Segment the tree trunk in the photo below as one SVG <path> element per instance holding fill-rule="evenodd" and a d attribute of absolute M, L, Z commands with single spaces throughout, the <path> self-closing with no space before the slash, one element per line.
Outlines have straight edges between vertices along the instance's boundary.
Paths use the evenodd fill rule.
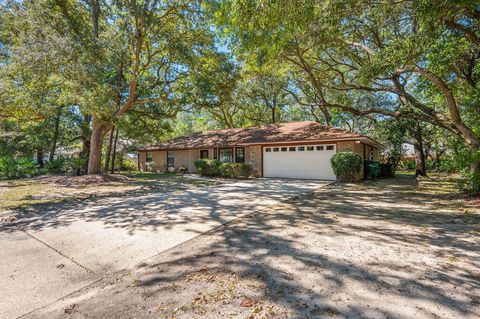
<path fill-rule="evenodd" d="M 43 148 L 37 148 L 37 164 L 39 168 L 43 168 L 44 166 L 44 155 Z"/>
<path fill-rule="evenodd" d="M 98 174 L 102 173 L 101 172 L 101 167 L 102 149 L 104 136 L 108 128 L 104 125 L 101 124 L 95 115 L 92 122 L 92 132 L 90 142 L 90 153 L 88 165 L 88 175 Z"/>
<path fill-rule="evenodd" d="M 78 168 L 77 171 L 77 176 L 80 176 L 84 171 L 85 173 L 88 169 L 88 164 L 89 162 L 91 133 L 90 124 L 92 117 L 89 115 L 84 115 L 83 120 L 83 122 L 80 126 L 82 133 L 81 138 L 82 136 L 82 150 L 79 155 L 81 157 L 85 159 L 85 166 L 82 168 Z"/>
<path fill-rule="evenodd" d="M 50 152 L 49 156 L 49 160 L 51 163 L 54 159 L 55 152 L 56 150 L 56 146 L 58 138 L 59 132 L 59 128 L 61 112 L 61 110 L 60 108 L 57 112 L 57 113 L 54 125 L 54 132 L 52 140 Z"/>
<path fill-rule="evenodd" d="M 106 157 L 104 169 L 104 173 L 107 173 L 108 171 L 109 166 L 110 162 L 110 158 L 112 149 L 113 137 L 115 129 L 115 127 L 114 125 L 110 131 L 109 142 L 109 143 L 106 155 Z"/>
<path fill-rule="evenodd" d="M 472 154 L 474 154 L 473 160 L 471 164 L 471 172 L 474 174 L 480 175 L 480 144 L 479 146 L 475 146 L 471 147 Z M 479 155 L 476 155 L 477 154 Z"/>
<path fill-rule="evenodd" d="M 415 161 L 415 176 L 427 176 L 426 171 L 425 156 L 424 152 L 423 143 L 422 129 L 419 123 L 417 122 L 413 136 L 414 138 Z"/>
<path fill-rule="evenodd" d="M 111 174 L 114 174 L 115 164 L 115 160 L 117 144 L 118 137 L 119 131 L 118 127 L 116 130 L 114 144 L 112 158 L 111 170 Z"/>
<path fill-rule="evenodd" d="M 276 107 L 272 107 L 271 112 L 271 123 L 276 123 Z"/>

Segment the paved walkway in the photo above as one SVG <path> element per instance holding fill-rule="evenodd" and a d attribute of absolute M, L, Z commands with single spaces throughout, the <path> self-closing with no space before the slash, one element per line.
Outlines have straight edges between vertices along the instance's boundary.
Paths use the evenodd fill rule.
<path fill-rule="evenodd" d="M 14 318 L 41 307 L 102 278 L 108 274 L 132 267 L 153 256 L 249 212 L 257 211 L 291 197 L 305 193 L 330 183 L 325 181 L 309 181 L 270 179 L 258 179 L 165 193 L 153 193 L 137 197 L 107 198 L 76 203 L 57 204 L 43 211 L 21 219 L 11 227 L 0 229 L 0 285 L 3 291 L 0 300 L 0 318 Z"/>

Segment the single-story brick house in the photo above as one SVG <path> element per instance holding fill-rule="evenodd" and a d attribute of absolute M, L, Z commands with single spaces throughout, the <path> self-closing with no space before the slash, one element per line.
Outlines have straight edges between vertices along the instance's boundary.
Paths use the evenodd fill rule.
<path fill-rule="evenodd" d="M 187 172 L 196 172 L 194 161 L 201 158 L 218 159 L 223 162 L 235 162 L 250 163 L 253 167 L 254 175 L 258 177 L 274 177 L 336 180 L 331 166 L 330 159 L 335 152 L 352 151 L 360 155 L 363 159 L 378 160 L 379 156 L 379 149 L 383 146 L 367 136 L 327 126 L 314 122 L 302 122 L 280 123 L 251 127 L 205 131 L 179 137 L 153 145 L 139 148 L 138 165 L 139 170 L 144 171 L 149 164 L 154 171 L 167 171 L 169 167 L 177 170 L 182 167 L 187 169 Z M 363 170 L 358 177 L 363 178 Z"/>

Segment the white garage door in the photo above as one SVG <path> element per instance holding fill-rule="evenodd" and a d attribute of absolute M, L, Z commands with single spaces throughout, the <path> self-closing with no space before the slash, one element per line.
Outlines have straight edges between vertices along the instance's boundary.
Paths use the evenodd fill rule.
<path fill-rule="evenodd" d="M 335 145 L 323 144 L 322 145 L 288 146 L 263 147 L 263 153 L 264 177 L 295 178 L 316 179 L 335 180 L 336 177 L 331 166 L 330 159 L 336 152 Z"/>

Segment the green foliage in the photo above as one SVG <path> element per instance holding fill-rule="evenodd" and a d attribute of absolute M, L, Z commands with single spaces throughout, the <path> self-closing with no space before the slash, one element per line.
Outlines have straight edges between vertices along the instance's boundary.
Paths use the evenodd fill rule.
<path fill-rule="evenodd" d="M 38 172 L 34 162 L 30 159 L 22 158 L 15 159 L 11 157 L 4 156 L 0 158 L 0 178 L 13 179 L 29 177 L 35 176 Z"/>
<path fill-rule="evenodd" d="M 461 189 L 467 196 L 472 197 L 480 197 L 480 171 L 476 171 L 478 172 L 468 172 L 466 175 L 464 180 L 460 182 L 460 185 L 459 185 Z"/>
<path fill-rule="evenodd" d="M 49 174 L 60 174 L 75 175 L 84 168 L 86 160 L 82 157 L 77 157 L 69 158 L 59 157 L 51 161 L 45 162 L 45 166 L 42 171 Z"/>
<path fill-rule="evenodd" d="M 79 171 L 80 171 L 85 168 L 86 163 L 86 159 L 83 157 L 79 156 L 79 157 L 70 158 L 65 160 L 63 167 L 64 172 L 68 175 L 77 175 Z"/>
<path fill-rule="evenodd" d="M 220 176 L 227 178 L 237 179 L 250 177 L 253 171 L 253 169 L 252 165 L 243 163 L 222 163 L 219 168 Z"/>
<path fill-rule="evenodd" d="M 63 173 L 65 172 L 64 167 L 66 160 L 64 157 L 59 157 L 51 161 L 49 161 L 45 163 L 44 171 L 49 174 L 58 174 Z"/>
<path fill-rule="evenodd" d="M 121 170 L 124 171 L 136 171 L 137 169 L 137 165 L 133 162 L 129 160 L 126 160 L 124 159 L 121 164 Z"/>
<path fill-rule="evenodd" d="M 331 161 L 332 166 L 335 174 L 340 181 L 345 182 L 352 182 L 356 181 L 356 176 L 358 172 L 360 172 L 362 165 L 362 159 L 359 155 L 352 152 L 339 152 L 332 156 Z"/>
<path fill-rule="evenodd" d="M 218 160 L 212 159 L 199 159 L 194 162 L 197 169 L 200 174 L 206 176 L 220 176 L 226 178 L 238 179 L 242 178 L 246 178 L 250 177 L 253 171 L 253 167 L 249 164 L 241 163 L 223 163 Z"/>
<path fill-rule="evenodd" d="M 415 170 L 415 161 L 411 159 L 407 159 L 399 162 L 398 167 L 399 169 L 404 170 Z"/>
<path fill-rule="evenodd" d="M 194 162 L 194 164 L 200 174 L 206 176 L 220 176 L 220 167 L 223 163 L 218 160 L 214 159 L 199 159 Z"/>

